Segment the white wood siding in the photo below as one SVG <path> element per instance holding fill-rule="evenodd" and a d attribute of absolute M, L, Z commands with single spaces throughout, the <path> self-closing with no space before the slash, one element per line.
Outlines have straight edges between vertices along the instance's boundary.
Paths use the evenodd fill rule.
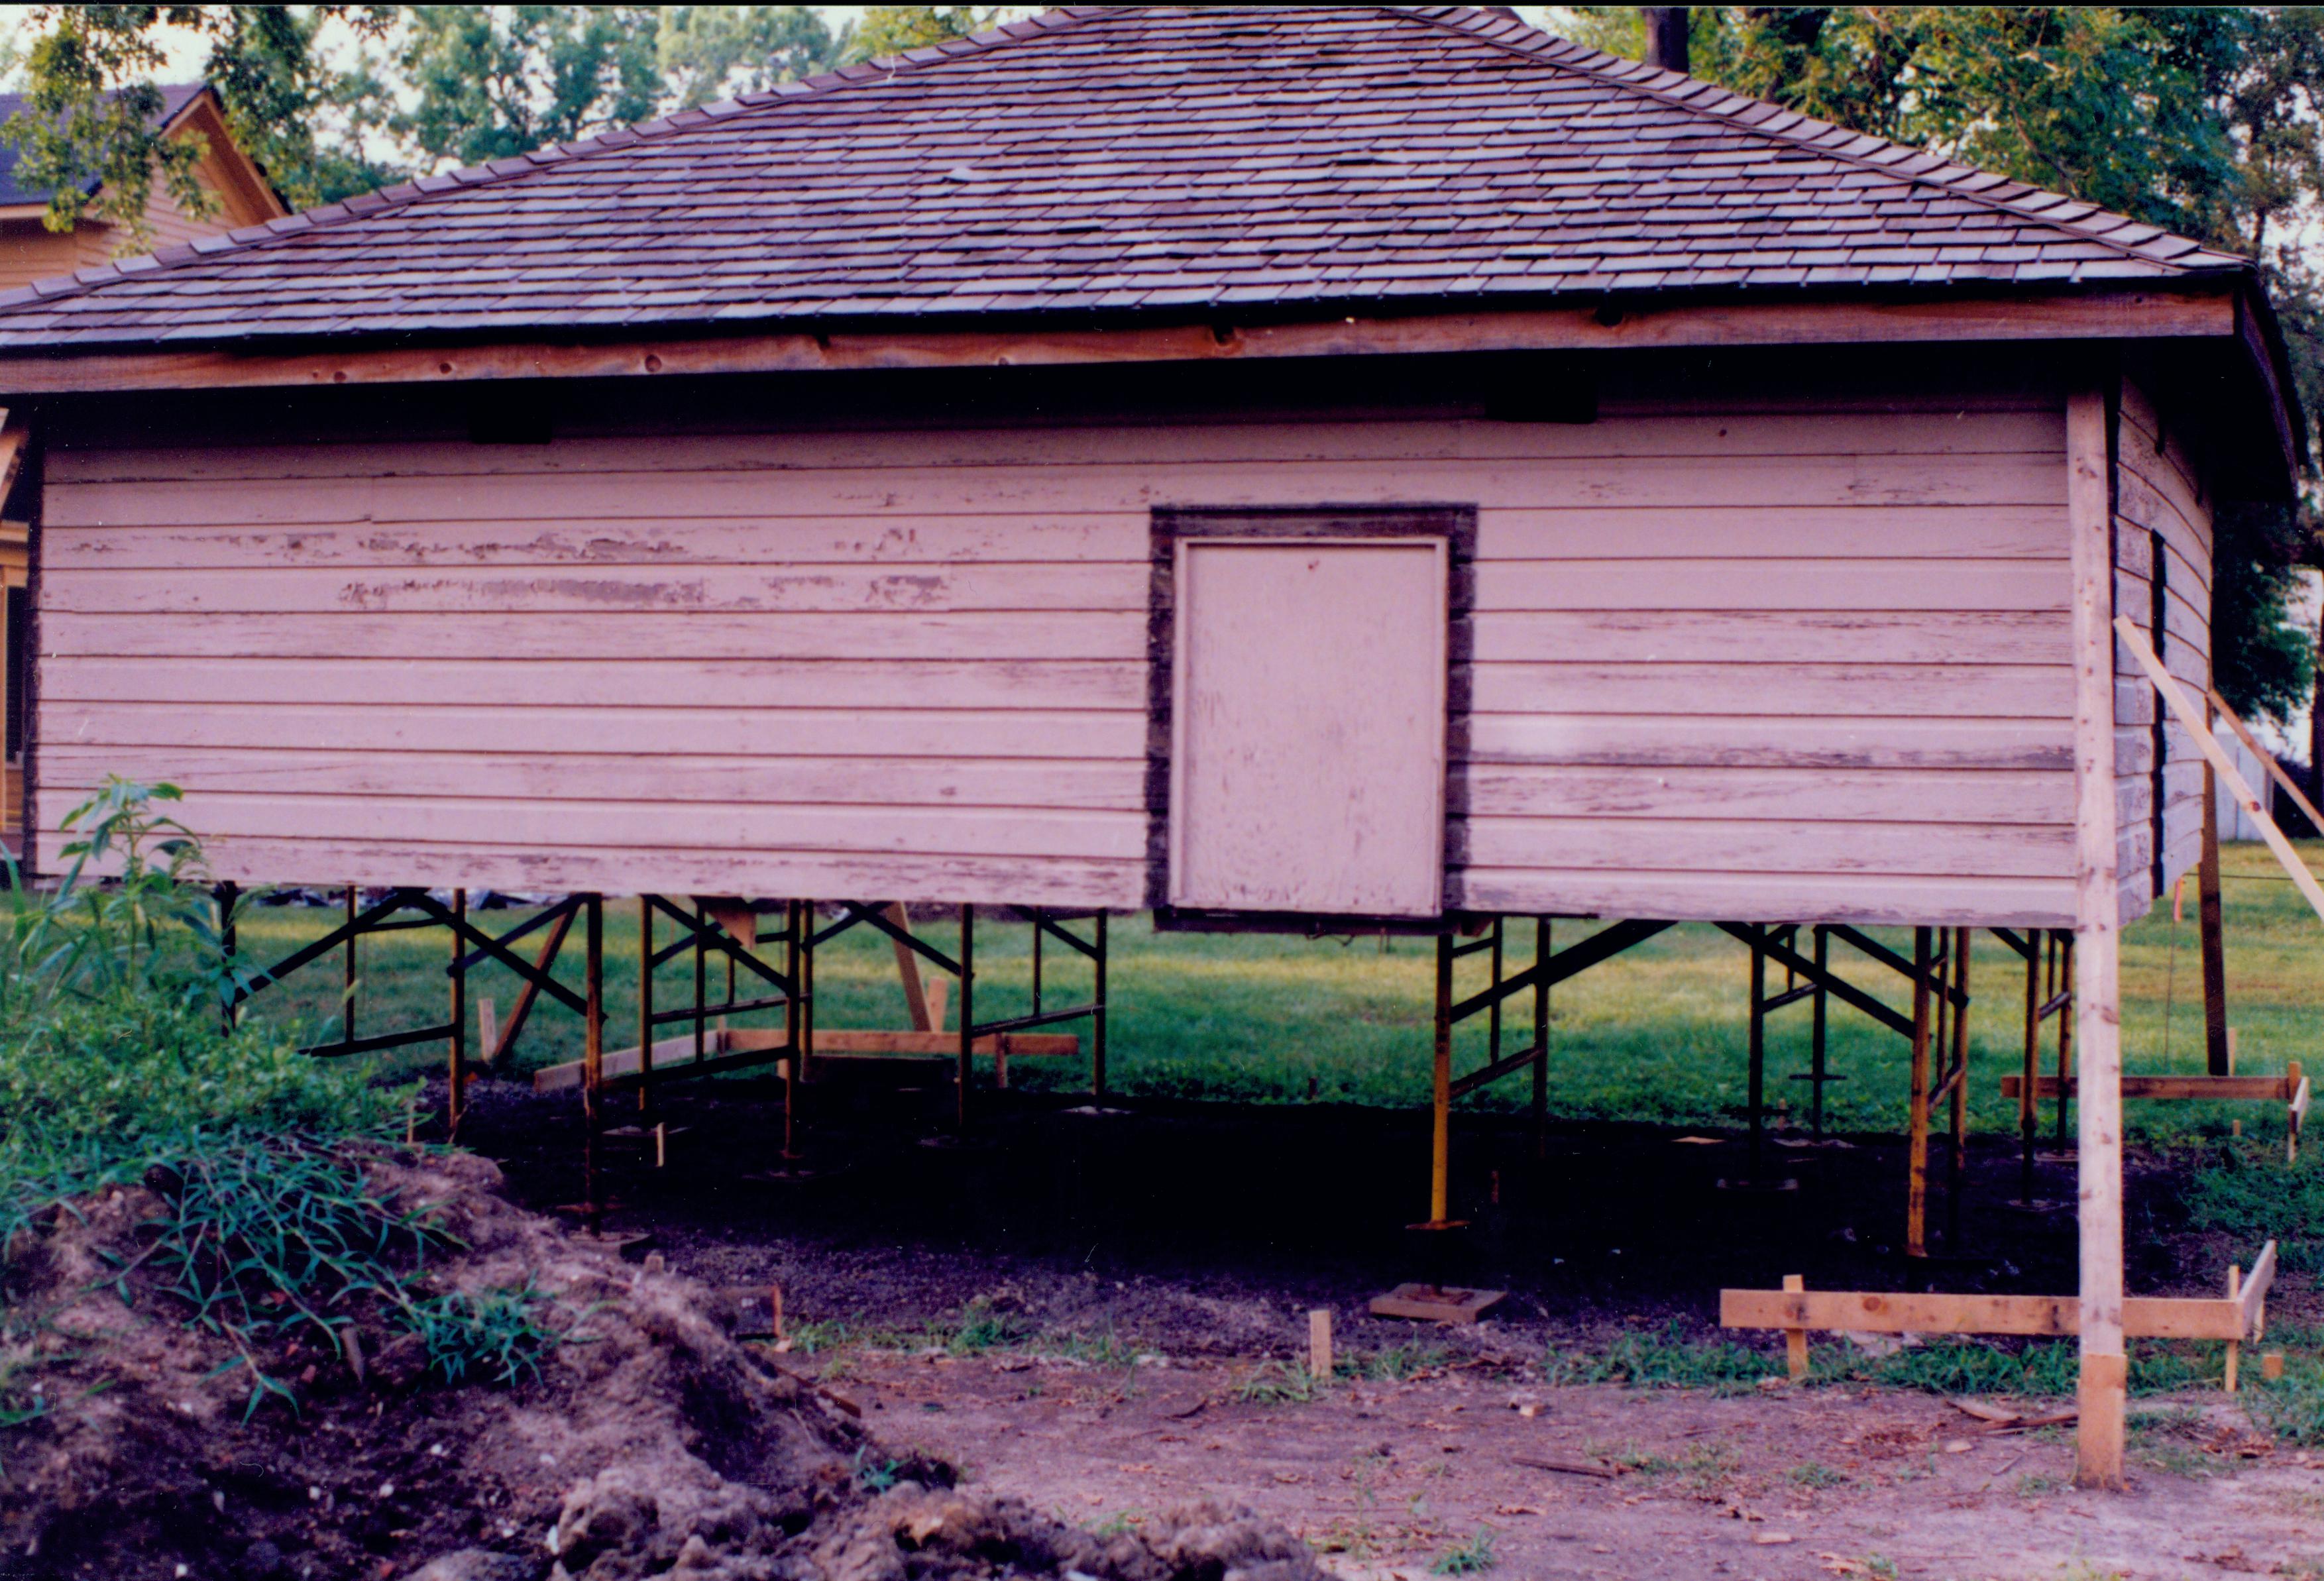
<path fill-rule="evenodd" d="M 2148 633 L 2171 673 L 2200 694 L 2211 684 L 2209 630 L 2213 534 L 2210 509 L 2182 436 L 2171 433 L 2149 393 L 2133 380 L 2123 381 L 2116 441 L 2116 609 Z M 2200 857 L 2203 759 L 2190 736 L 2169 716 L 2129 652 L 2116 643 L 2117 849 L 2125 921 L 2143 915 Z M 2153 630 L 2153 594 L 2158 570 L 2164 596 L 2164 630 L 2159 641 Z M 2155 884 L 2158 831 L 2154 814 L 2158 777 L 2162 790 L 2160 891 Z M 2162 724 L 2159 777 L 2156 725 Z"/>
<path fill-rule="evenodd" d="M 562 439 L 542 447 L 401 443 L 53 450 L 43 526 L 39 810 L 48 825 L 105 771 L 180 779 L 221 875 L 241 879 L 1138 905 L 1144 894 L 1148 514 L 1153 506 L 1465 503 L 1480 507 L 1465 835 L 1450 898 L 1474 908 L 1631 915 L 2061 924 L 2071 921 L 2072 786 L 2062 414 L 2052 403 L 1997 400 L 1919 409 L 1608 409 L 1593 426 L 1385 420 Z"/>

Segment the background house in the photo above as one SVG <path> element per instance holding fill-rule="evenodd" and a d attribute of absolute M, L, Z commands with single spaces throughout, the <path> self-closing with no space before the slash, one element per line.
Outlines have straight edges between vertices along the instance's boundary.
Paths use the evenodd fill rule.
<path fill-rule="evenodd" d="M 199 137 L 208 147 L 198 177 L 221 201 L 215 216 L 189 216 L 157 181 L 145 212 L 154 244 L 166 246 L 263 223 L 290 212 L 263 171 L 233 138 L 215 89 L 197 84 L 165 87 L 161 121 L 171 136 Z M 50 231 L 43 224 L 51 192 L 24 186 L 17 179 L 18 149 L 0 142 L 0 289 L 13 289 L 110 262 L 124 239 L 123 227 L 89 216 L 67 232 Z M 0 614 L 0 643 L 5 668 L 0 671 L 0 732 L 5 732 L 5 772 L 0 772 L 0 841 L 17 850 L 23 817 L 23 669 L 22 652 L 27 575 L 27 529 L 22 510 L 10 510 L 0 519 L 0 588 L 5 588 L 5 609 Z M 27 102 L 23 95 L 0 95 L 0 124 L 13 118 Z M 6 478 L 15 477 L 14 448 L 5 456 Z"/>

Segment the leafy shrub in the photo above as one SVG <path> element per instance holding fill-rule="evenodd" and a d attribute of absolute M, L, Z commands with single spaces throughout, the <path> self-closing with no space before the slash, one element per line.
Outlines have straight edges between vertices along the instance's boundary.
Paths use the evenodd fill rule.
<path fill-rule="evenodd" d="M 424 1337 L 432 1367 L 450 1383 L 475 1374 L 508 1383 L 534 1374 L 549 1335 L 534 1322 L 533 1289 L 420 1299 L 410 1288 L 431 1251 L 452 1243 L 370 1183 L 348 1142 L 392 1130 L 409 1094 L 375 1089 L 368 1062 L 304 1056 L 286 1032 L 229 1025 L 227 1011 L 250 979 L 225 951 L 198 841 L 151 804 L 178 799 L 176 787 L 113 780 L 66 818 L 68 867 L 55 888 L 35 894 L 16 881 L 0 899 L 0 1265 L 21 1231 L 55 1206 L 110 1185 L 143 1180 L 164 1201 L 142 1249 L 116 1275 L 124 1301 L 139 1271 L 187 1309 L 188 1321 L 227 1339 L 253 1379 L 248 1411 L 272 1394 L 296 1404 L 290 1389 L 265 1373 L 260 1351 L 300 1333 L 336 1347 L 359 1303 L 375 1303 Z M 29 1409 L 11 1394 L 0 1398 L 0 1423 Z"/>
<path fill-rule="evenodd" d="M 0 1254 L 27 1219 L 58 1200 L 142 1174 L 149 1165 L 236 1133 L 318 1138 L 380 1134 L 392 1126 L 403 1096 L 374 1089 L 368 1064 L 303 1057 L 284 1032 L 226 1025 L 225 1007 L 244 979 L 224 952 L 198 841 L 175 821 L 152 813 L 152 801 L 177 799 L 177 788 L 112 780 L 63 822 L 79 836 L 66 848 L 68 868 L 52 891 L 31 892 L 16 880 L 0 897 Z"/>

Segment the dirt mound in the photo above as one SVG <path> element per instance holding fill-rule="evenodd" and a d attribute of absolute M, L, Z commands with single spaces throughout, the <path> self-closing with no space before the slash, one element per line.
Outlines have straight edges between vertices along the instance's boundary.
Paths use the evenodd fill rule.
<path fill-rule="evenodd" d="M 511 1388 L 443 1385 L 416 1334 L 367 1315 L 346 1347 L 292 1340 L 249 1358 L 226 1336 L 186 1324 L 189 1310 L 139 1257 L 165 1200 L 150 1189 L 122 1190 L 64 1213 L 9 1249 L 0 1385 L 39 1414 L 0 1431 L 0 1570 L 15 1576 L 417 1581 L 620 1581 L 662 1575 L 699 1581 L 898 1581 L 1075 1571 L 1101 1581 L 1301 1581 L 1321 1574 L 1296 1539 L 1237 1512 L 1205 1507 L 1182 1512 L 1141 1535 L 1097 1539 L 1013 1502 L 951 1489 L 946 1468 L 878 1455 L 845 1402 L 714 1321 L 707 1291 L 692 1281 L 642 1269 L 504 1200 L 496 1167 L 470 1154 L 422 1158 L 375 1148 L 361 1161 L 372 1183 L 458 1240 L 424 1270 L 431 1291 L 538 1289 L 543 1326 L 563 1337 L 541 1356 L 540 1377 Z M 251 1410 L 253 1363 L 289 1387 L 297 1407 L 268 1393 Z M 857 1469 L 910 1478 L 874 1494 Z"/>

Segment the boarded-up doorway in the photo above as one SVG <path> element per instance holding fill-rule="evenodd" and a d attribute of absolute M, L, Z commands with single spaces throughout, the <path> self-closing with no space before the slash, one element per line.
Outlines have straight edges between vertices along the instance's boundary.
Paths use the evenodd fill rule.
<path fill-rule="evenodd" d="M 1174 544 L 1167 904 L 1194 910 L 1374 916 L 1435 916 L 1443 904 L 1445 816 L 1449 544 L 1445 536 L 1180 536 Z"/>

